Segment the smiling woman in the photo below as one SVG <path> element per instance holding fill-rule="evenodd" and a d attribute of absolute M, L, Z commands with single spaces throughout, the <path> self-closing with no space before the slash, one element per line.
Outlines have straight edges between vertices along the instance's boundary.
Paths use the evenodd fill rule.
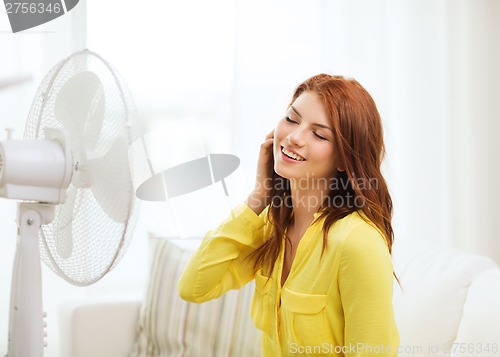
<path fill-rule="evenodd" d="M 308 175 L 315 176 L 317 180 L 326 177 L 332 177 L 334 172 L 336 159 L 334 151 L 333 132 L 320 97 L 315 92 L 305 92 L 297 98 L 289 108 L 285 116 L 278 124 L 275 130 L 274 153 L 276 159 L 275 170 L 280 176 L 298 178 Z M 302 162 L 299 166 L 290 166 L 285 163 Z"/>
<path fill-rule="evenodd" d="M 384 151 L 381 119 L 370 95 L 356 80 L 321 74 L 310 78 L 298 86 L 286 113 L 261 146 L 255 188 L 246 200 L 214 231 L 209 231 L 180 278 L 179 291 L 182 298 L 199 303 L 219 297 L 230 289 L 238 289 L 254 278 L 256 287 L 250 312 L 257 328 L 262 331 L 262 352 L 264 356 L 325 353 L 321 346 L 331 346 L 338 356 L 396 356 L 399 339 L 392 306 L 393 271 L 391 257 L 393 234 L 391 223 L 392 201 L 380 169 Z M 377 185 L 361 187 L 357 178 L 377 180 Z M 349 204 L 347 198 L 354 198 L 355 205 Z M 335 180 L 341 180 L 344 185 L 334 185 Z"/>

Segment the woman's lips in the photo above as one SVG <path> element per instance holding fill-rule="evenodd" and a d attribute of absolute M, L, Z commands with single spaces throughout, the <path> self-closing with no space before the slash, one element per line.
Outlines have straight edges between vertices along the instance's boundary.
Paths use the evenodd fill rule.
<path fill-rule="evenodd" d="M 298 163 L 306 161 L 305 159 L 296 153 L 289 149 L 287 149 L 282 146 L 281 147 L 281 155 L 282 159 L 286 162 L 293 163 Z M 297 160 L 286 155 L 283 151 L 284 149 L 288 152 L 296 155 L 301 158 L 301 160 Z"/>

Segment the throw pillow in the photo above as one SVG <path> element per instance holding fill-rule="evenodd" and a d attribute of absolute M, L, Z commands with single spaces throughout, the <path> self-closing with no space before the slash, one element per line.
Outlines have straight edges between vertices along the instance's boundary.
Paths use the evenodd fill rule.
<path fill-rule="evenodd" d="M 169 240 L 160 238 L 150 237 L 151 261 L 150 276 L 145 297 L 142 304 L 140 316 L 137 328 L 137 335 L 131 357 L 207 356 L 260 356 L 260 333 L 254 326 L 250 316 L 250 307 L 254 289 L 253 281 L 237 291 L 230 291 L 219 298 L 202 304 L 189 303 L 181 299 L 178 294 L 177 285 L 181 274 L 193 250 L 180 247 Z"/>

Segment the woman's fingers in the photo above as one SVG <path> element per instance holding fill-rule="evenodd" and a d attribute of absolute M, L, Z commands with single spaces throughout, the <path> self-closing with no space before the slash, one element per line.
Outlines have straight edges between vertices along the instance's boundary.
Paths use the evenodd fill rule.
<path fill-rule="evenodd" d="M 271 131 L 271 132 L 266 135 L 266 139 L 265 140 L 261 145 L 261 147 L 266 149 L 266 153 L 269 153 L 269 147 L 273 147 L 272 146 L 274 142 L 274 130 Z"/>
<path fill-rule="evenodd" d="M 272 176 L 272 168 L 274 160 L 273 155 L 274 129 L 271 132 L 267 134 L 265 140 L 261 145 L 257 168 L 256 182 L 254 190 L 252 191 L 247 200 L 247 205 L 259 215 L 268 203 L 271 190 L 270 189 L 270 180 Z"/>

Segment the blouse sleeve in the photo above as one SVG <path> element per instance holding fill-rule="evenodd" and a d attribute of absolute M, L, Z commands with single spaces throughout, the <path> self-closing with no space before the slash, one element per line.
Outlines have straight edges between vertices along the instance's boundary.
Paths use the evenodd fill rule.
<path fill-rule="evenodd" d="M 206 234 L 201 244 L 188 263 L 181 276 L 178 287 L 179 294 L 184 300 L 199 303 L 217 298 L 229 290 L 239 288 L 254 278 L 253 259 L 248 259 L 249 254 L 263 244 L 266 219 L 267 208 L 259 216 L 243 202 L 231 211 L 230 216 L 220 224 L 218 228 Z"/>
<path fill-rule="evenodd" d="M 344 340 L 345 346 L 354 346 L 346 356 L 397 356 L 397 350 L 399 343 L 399 335 L 395 324 L 392 301 L 393 285 L 393 271 L 392 260 L 385 241 L 379 231 L 367 223 L 363 223 L 354 227 L 343 244 L 339 275 L 339 286 L 345 320 Z"/>

